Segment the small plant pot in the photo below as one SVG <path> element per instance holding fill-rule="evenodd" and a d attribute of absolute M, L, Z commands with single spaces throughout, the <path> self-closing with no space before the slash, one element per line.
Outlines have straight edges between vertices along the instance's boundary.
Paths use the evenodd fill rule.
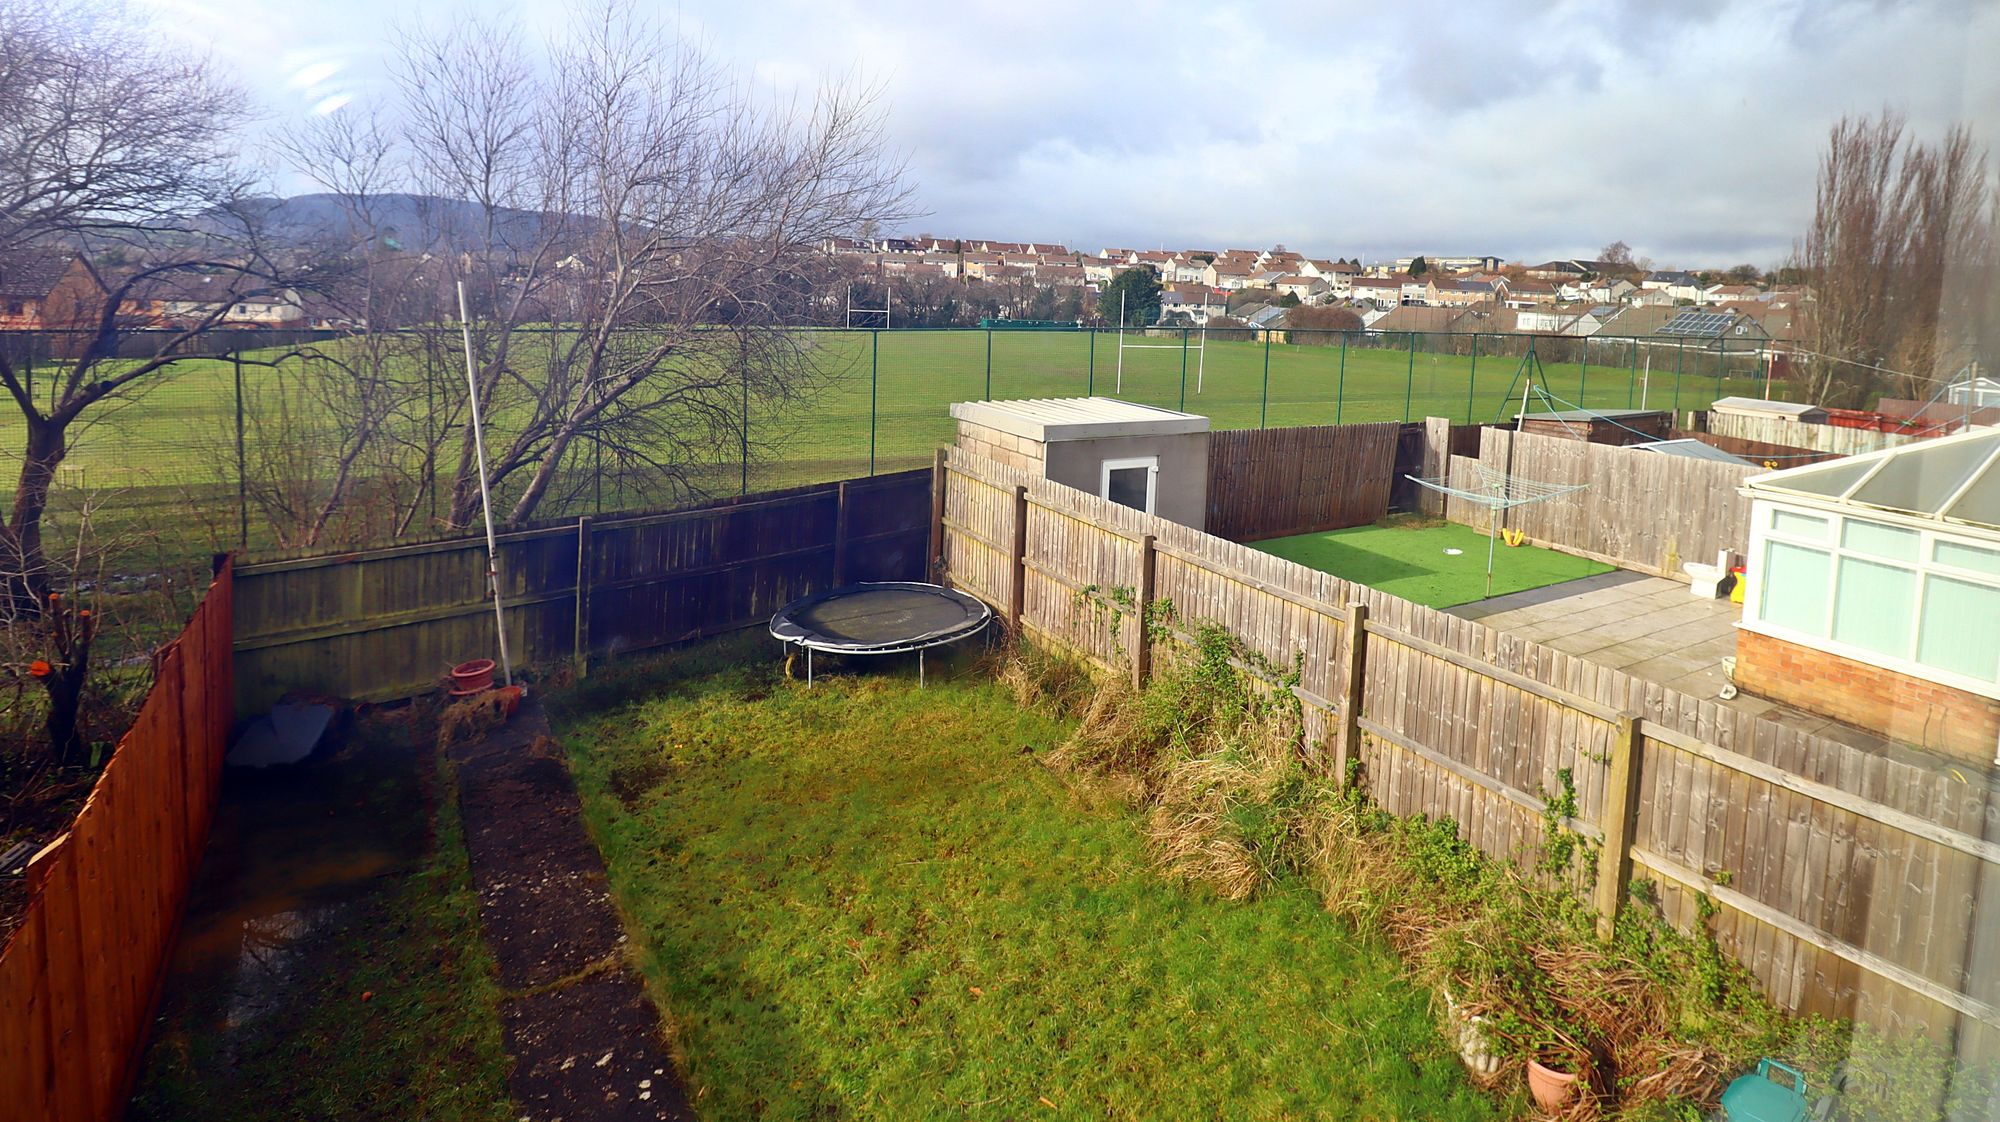
<path fill-rule="evenodd" d="M 525 687 L 518 685 L 501 687 L 494 694 L 494 702 L 503 721 L 511 719 L 517 711 L 525 695 Z"/>
<path fill-rule="evenodd" d="M 1531 1096 L 1540 1108 L 1552 1113 L 1562 1108 L 1574 1095 L 1579 1078 L 1578 1074 L 1565 1072 L 1546 1066 L 1531 1058 L 1527 1063 L 1527 1079 Z"/>
<path fill-rule="evenodd" d="M 465 662 L 453 667 L 450 673 L 451 685 L 450 692 L 452 696 L 470 696 L 492 688 L 493 674 L 496 665 L 493 660 L 481 658 Z"/>

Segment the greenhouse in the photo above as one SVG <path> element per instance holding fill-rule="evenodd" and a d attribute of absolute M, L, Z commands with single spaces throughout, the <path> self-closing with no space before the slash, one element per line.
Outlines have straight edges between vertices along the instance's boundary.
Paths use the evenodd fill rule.
<path fill-rule="evenodd" d="M 1750 478 L 1745 488 L 1752 501 L 1752 527 L 1743 629 L 1988 698 L 2000 698 L 2000 465 L 2000 429 L 1981 430 Z"/>

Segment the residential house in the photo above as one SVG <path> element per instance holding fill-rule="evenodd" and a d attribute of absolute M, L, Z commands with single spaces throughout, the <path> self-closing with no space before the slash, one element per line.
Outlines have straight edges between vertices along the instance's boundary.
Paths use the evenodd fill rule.
<path fill-rule="evenodd" d="M 1420 305 L 1427 302 L 1429 293 L 1429 283 L 1425 278 L 1405 275 L 1398 278 L 1399 303 Z"/>
<path fill-rule="evenodd" d="M 1586 299 L 1602 304 L 1622 303 L 1629 295 L 1639 290 L 1637 285 L 1621 277 L 1615 278 L 1600 278 L 1589 285 L 1586 292 Z"/>
<path fill-rule="evenodd" d="M 1435 306 L 1465 307 L 1493 301 L 1505 293 L 1505 282 L 1480 279 L 1458 279 L 1430 274 L 1427 277 L 1425 302 Z"/>
<path fill-rule="evenodd" d="M 1170 280 L 1174 263 L 1175 255 L 1160 251 L 1138 251 L 1133 254 L 1129 262 L 1131 265 L 1148 267 L 1161 274 L 1163 280 Z"/>
<path fill-rule="evenodd" d="M 1182 318 L 1196 326 L 1204 326 L 1211 317 L 1226 314 L 1227 294 L 1202 286 L 1168 286 L 1161 291 L 1161 319 Z"/>
<path fill-rule="evenodd" d="M 1203 282 L 1215 288 L 1232 291 L 1249 287 L 1259 271 L 1254 263 L 1246 264 L 1240 258 L 1233 260 L 1219 258 L 1208 266 L 1204 273 Z"/>
<path fill-rule="evenodd" d="M 1531 308 L 1554 305 L 1559 301 L 1556 287 L 1546 280 L 1523 279 L 1508 282 L 1503 303 L 1510 308 Z"/>
<path fill-rule="evenodd" d="M 1755 299 L 1760 295 L 1760 290 L 1754 286 L 1737 284 L 1715 284 L 1702 289 L 1697 303 L 1715 305 L 1735 301 Z"/>
<path fill-rule="evenodd" d="M 1645 275 L 1641 281 L 1641 289 L 1663 292 L 1675 302 L 1695 302 L 1699 300 L 1704 286 L 1692 273 L 1675 270 L 1657 270 Z"/>
<path fill-rule="evenodd" d="M 1081 268 L 1087 281 L 1096 284 L 1108 284 L 1119 273 L 1130 267 L 1122 260 L 1095 258 L 1083 258 Z"/>
<path fill-rule="evenodd" d="M 76 329 L 100 316 L 108 290 L 84 259 L 74 254 L 34 251 L 21 251 L 0 256 L 0 329 L 15 330 Z"/>
<path fill-rule="evenodd" d="M 1758 320 L 1740 311 L 1729 309 L 1699 308 L 1682 308 L 1655 332 L 1656 336 L 1696 343 L 1708 348 L 1723 348 L 1737 343 L 1759 345 L 1770 341 L 1771 335 Z"/>
<path fill-rule="evenodd" d="M 1167 278 L 1173 283 L 1190 284 L 1212 284 L 1213 279 L 1209 272 L 1210 264 L 1205 260 L 1183 256 L 1178 256 L 1173 260 L 1171 276 Z"/>
<path fill-rule="evenodd" d="M 1468 315 L 1467 309 L 1458 307 L 1428 307 L 1411 305 L 1395 308 L 1386 316 L 1368 325 L 1371 330 L 1387 332 L 1448 332 L 1456 329 L 1456 325 Z"/>
<path fill-rule="evenodd" d="M 1295 296 L 1300 302 L 1309 304 L 1316 303 L 1329 291 L 1325 281 L 1319 277 L 1299 275 L 1279 276 L 1271 286 L 1281 295 Z"/>
<path fill-rule="evenodd" d="M 1080 286 L 1087 282 L 1083 267 L 1071 264 L 1044 264 L 1039 267 L 1036 273 L 1037 279 L 1045 283 L 1063 286 Z"/>
<path fill-rule="evenodd" d="M 1377 277 L 1354 277 L 1350 282 L 1351 299 L 1358 301 L 1372 301 L 1387 308 L 1401 304 L 1402 281 L 1393 278 Z"/>
<path fill-rule="evenodd" d="M 1591 315 L 1583 308 L 1557 308 L 1515 309 L 1512 331 L 1517 333 L 1574 336 L 1587 336 L 1597 333 L 1602 327 L 1602 321 Z M 1503 324 L 1497 329 L 1508 330 Z"/>
<path fill-rule="evenodd" d="M 1448 256 L 1426 254 L 1421 256 L 1428 269 L 1455 272 L 1495 271 L 1501 267 L 1504 259 L 1490 255 L 1470 255 Z M 1418 258 L 1414 257 L 1398 258 L 1394 267 L 1399 271 L 1407 271 Z"/>
<path fill-rule="evenodd" d="M 1574 260 L 1553 260 L 1528 267 L 1526 271 L 1528 277 L 1555 282 L 1572 282 L 1586 279 L 1592 274 L 1584 265 Z"/>
<path fill-rule="evenodd" d="M 1005 263 L 1000 254 L 987 252 L 966 252 L 960 256 L 960 272 L 965 279 L 991 279 L 997 275 Z"/>
<path fill-rule="evenodd" d="M 1623 301 L 1628 306 L 1673 306 L 1678 302 L 1664 289 L 1642 287 L 1627 294 Z"/>

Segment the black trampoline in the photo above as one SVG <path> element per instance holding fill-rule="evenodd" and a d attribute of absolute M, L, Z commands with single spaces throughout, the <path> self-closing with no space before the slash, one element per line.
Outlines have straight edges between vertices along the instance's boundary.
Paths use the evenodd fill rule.
<path fill-rule="evenodd" d="M 805 650 L 808 686 L 812 683 L 812 654 L 816 651 L 853 655 L 877 655 L 916 652 L 919 657 L 920 685 L 924 683 L 923 652 L 930 647 L 951 643 L 979 633 L 991 620 L 991 611 L 983 602 L 969 595 L 932 584 L 909 582 L 879 582 L 848 585 L 808 596 L 788 604 L 771 618 L 770 632 L 776 639 Z"/>

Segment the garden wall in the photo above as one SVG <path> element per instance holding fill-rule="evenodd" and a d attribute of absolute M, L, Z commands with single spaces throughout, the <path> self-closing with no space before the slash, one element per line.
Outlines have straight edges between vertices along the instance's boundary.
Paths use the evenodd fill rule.
<path fill-rule="evenodd" d="M 177 935 L 187 894 L 207 840 L 232 720 L 230 643 L 232 574 L 226 562 L 182 634 L 159 654 L 153 686 L 70 828 L 33 858 L 28 868 L 30 898 L 21 921 L 0 953 L 0 1115 L 43 1122 L 121 1119 L 149 1033 L 166 966 Z"/>
<path fill-rule="evenodd" d="M 1742 963 L 1779 1006 L 1958 1039 L 1961 1050 L 1986 1059 L 2000 1053 L 2000 953 L 1991 916 L 2000 902 L 2000 852 L 1992 787 L 1979 773 L 1867 752 L 1743 714 L 1458 618 L 958 452 L 949 458 L 940 531 L 950 581 L 995 605 L 1017 629 L 1139 677 L 1184 641 L 1176 624 L 1140 628 L 1147 604 L 1171 599 L 1180 620 L 1214 620 L 1278 666 L 1298 664 L 1308 757 L 1338 778 L 1354 758 L 1372 798 L 1394 813 L 1453 820 L 1463 838 L 1493 858 L 1532 868 L 1542 835 L 1543 792 L 1558 790 L 1562 768 L 1573 774 L 1580 808 L 1570 827 L 1602 847 L 1592 899 L 1606 917 L 1623 904 L 1628 879 L 1652 883 L 1665 918 L 1685 929 L 1701 923 L 1697 898 L 1706 894 L 1720 909 L 1708 922 L 1721 948 Z M 1108 608 L 1106 593 L 1129 592 L 1122 611 Z"/>
<path fill-rule="evenodd" d="M 1477 491 L 1470 468 L 1474 461 L 1495 474 L 1543 483 L 1586 486 L 1584 491 L 1504 512 L 1500 525 L 1525 532 L 1532 542 L 1630 569 L 1685 582 L 1685 561 L 1713 562 L 1718 550 L 1748 551 L 1750 502 L 1739 493 L 1743 479 L 1764 472 L 1762 467 L 1703 460 L 1490 428 L 1483 430 L 1478 458 L 1452 457 L 1453 486 Z M 1487 507 L 1454 498 L 1447 503 L 1446 517 L 1485 531 L 1490 516 Z"/>
<path fill-rule="evenodd" d="M 1250 541 L 1371 524 L 1388 512 L 1400 424 L 1384 423 L 1220 431 L 1210 434 L 1207 525 L 1209 533 L 1234 541 Z"/>
<path fill-rule="evenodd" d="M 923 579 L 929 555 L 932 471 L 918 470 L 728 499 L 684 510 L 591 517 L 498 535 L 499 563 L 511 654 L 517 666 L 571 663 L 583 671 L 593 657 L 683 642 L 759 625 L 789 600 L 851 581 Z M 361 552 L 256 562 L 238 568 L 236 600 L 236 703 L 239 713 L 259 712 L 293 689 L 370 701 L 406 697 L 434 687 L 458 661 L 498 656 L 483 534 Z"/>

